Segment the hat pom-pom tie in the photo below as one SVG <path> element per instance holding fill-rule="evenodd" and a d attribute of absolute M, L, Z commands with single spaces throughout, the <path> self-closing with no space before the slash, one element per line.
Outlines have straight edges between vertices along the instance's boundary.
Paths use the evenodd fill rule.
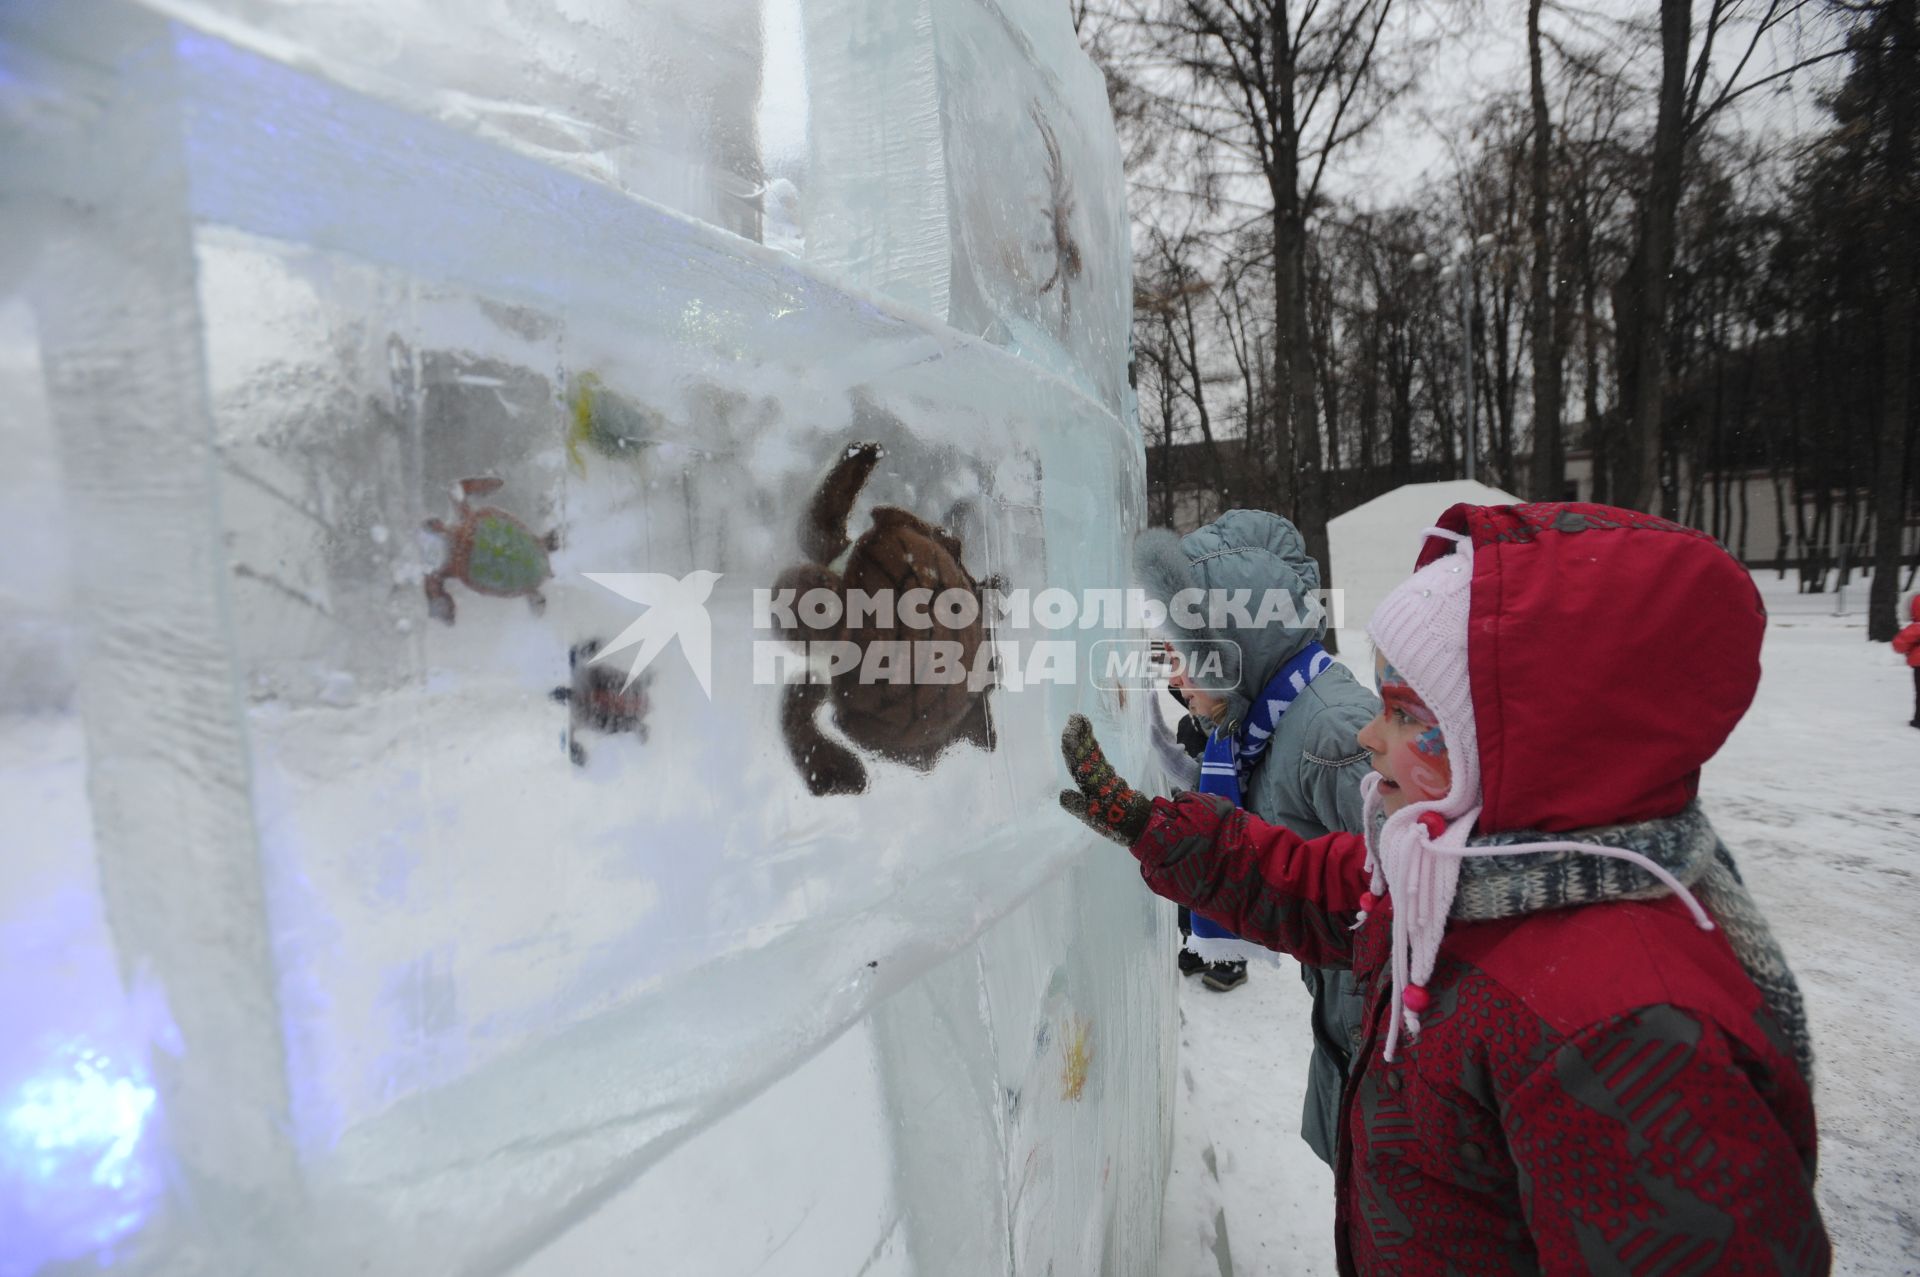
<path fill-rule="evenodd" d="M 1384 895 L 1373 890 L 1367 890 L 1362 892 L 1359 898 L 1359 906 L 1355 921 L 1349 929 L 1358 931 L 1384 900 Z"/>

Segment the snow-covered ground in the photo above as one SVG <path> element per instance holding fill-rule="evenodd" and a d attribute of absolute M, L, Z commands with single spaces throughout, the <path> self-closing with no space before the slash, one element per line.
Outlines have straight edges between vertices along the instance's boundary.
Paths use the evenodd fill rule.
<path fill-rule="evenodd" d="M 1311 1044 L 1308 993 L 1290 962 L 1287 969 L 1252 966 L 1247 984 L 1227 994 L 1210 992 L 1197 977 L 1183 980 L 1180 997 L 1180 1041 L 1173 1156 L 1162 1214 L 1161 1277 L 1244 1277 L 1334 1273 L 1333 1176 L 1298 1136 Z"/>
<path fill-rule="evenodd" d="M 1920 1274 L 1920 1004 L 1915 954 L 1920 948 L 1920 732 L 1906 726 L 1912 711 L 1912 678 L 1887 647 L 1864 642 L 1865 584 L 1850 586 L 1845 616 L 1834 616 L 1835 595 L 1800 595 L 1770 572 L 1755 575 L 1771 613 L 1757 703 L 1703 777 L 1702 796 L 1789 956 L 1806 996 L 1818 1054 L 1817 1099 L 1821 1128 L 1820 1196 L 1835 1249 L 1837 1274 Z M 1297 1136 L 1309 1047 L 1308 1000 L 1294 970 L 1254 970 L 1247 985 L 1225 996 L 1184 981 L 1174 1163 L 1164 1210 L 1162 1277 L 1330 1274 L 1333 1270 L 1331 1175 Z"/>

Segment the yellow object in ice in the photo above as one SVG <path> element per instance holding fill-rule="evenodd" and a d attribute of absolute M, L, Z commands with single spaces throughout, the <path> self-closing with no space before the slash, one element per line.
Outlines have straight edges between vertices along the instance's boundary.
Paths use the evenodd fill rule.
<path fill-rule="evenodd" d="M 1081 1099 L 1088 1076 L 1093 1055 L 1091 1040 L 1091 1022 L 1084 1017 L 1075 1016 L 1065 1040 L 1062 1073 L 1063 1099 L 1073 1101 Z"/>
<path fill-rule="evenodd" d="M 599 375 L 585 371 L 574 378 L 568 398 L 569 422 L 565 444 L 570 465 L 578 474 L 586 473 L 582 443 L 606 457 L 637 456 L 640 449 L 658 444 L 666 422 L 664 416 L 652 408 L 634 402 L 607 389 Z"/>

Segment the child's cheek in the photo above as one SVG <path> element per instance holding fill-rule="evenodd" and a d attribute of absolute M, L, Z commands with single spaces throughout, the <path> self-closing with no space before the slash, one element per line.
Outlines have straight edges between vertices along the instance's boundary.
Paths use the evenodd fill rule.
<path fill-rule="evenodd" d="M 1394 775 L 1409 798 L 1414 801 L 1432 801 L 1445 797 L 1451 786 L 1451 771 L 1445 743 L 1438 728 L 1431 728 L 1395 749 Z"/>

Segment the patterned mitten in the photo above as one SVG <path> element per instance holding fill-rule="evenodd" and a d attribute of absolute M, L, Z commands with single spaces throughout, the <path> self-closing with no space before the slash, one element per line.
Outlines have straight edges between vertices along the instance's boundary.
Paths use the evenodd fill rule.
<path fill-rule="evenodd" d="M 1071 715 L 1062 737 L 1063 754 L 1077 789 L 1061 791 L 1060 805 L 1102 835 L 1130 847 L 1144 831 L 1151 817 L 1151 798 L 1126 784 L 1105 758 L 1084 715 Z"/>

